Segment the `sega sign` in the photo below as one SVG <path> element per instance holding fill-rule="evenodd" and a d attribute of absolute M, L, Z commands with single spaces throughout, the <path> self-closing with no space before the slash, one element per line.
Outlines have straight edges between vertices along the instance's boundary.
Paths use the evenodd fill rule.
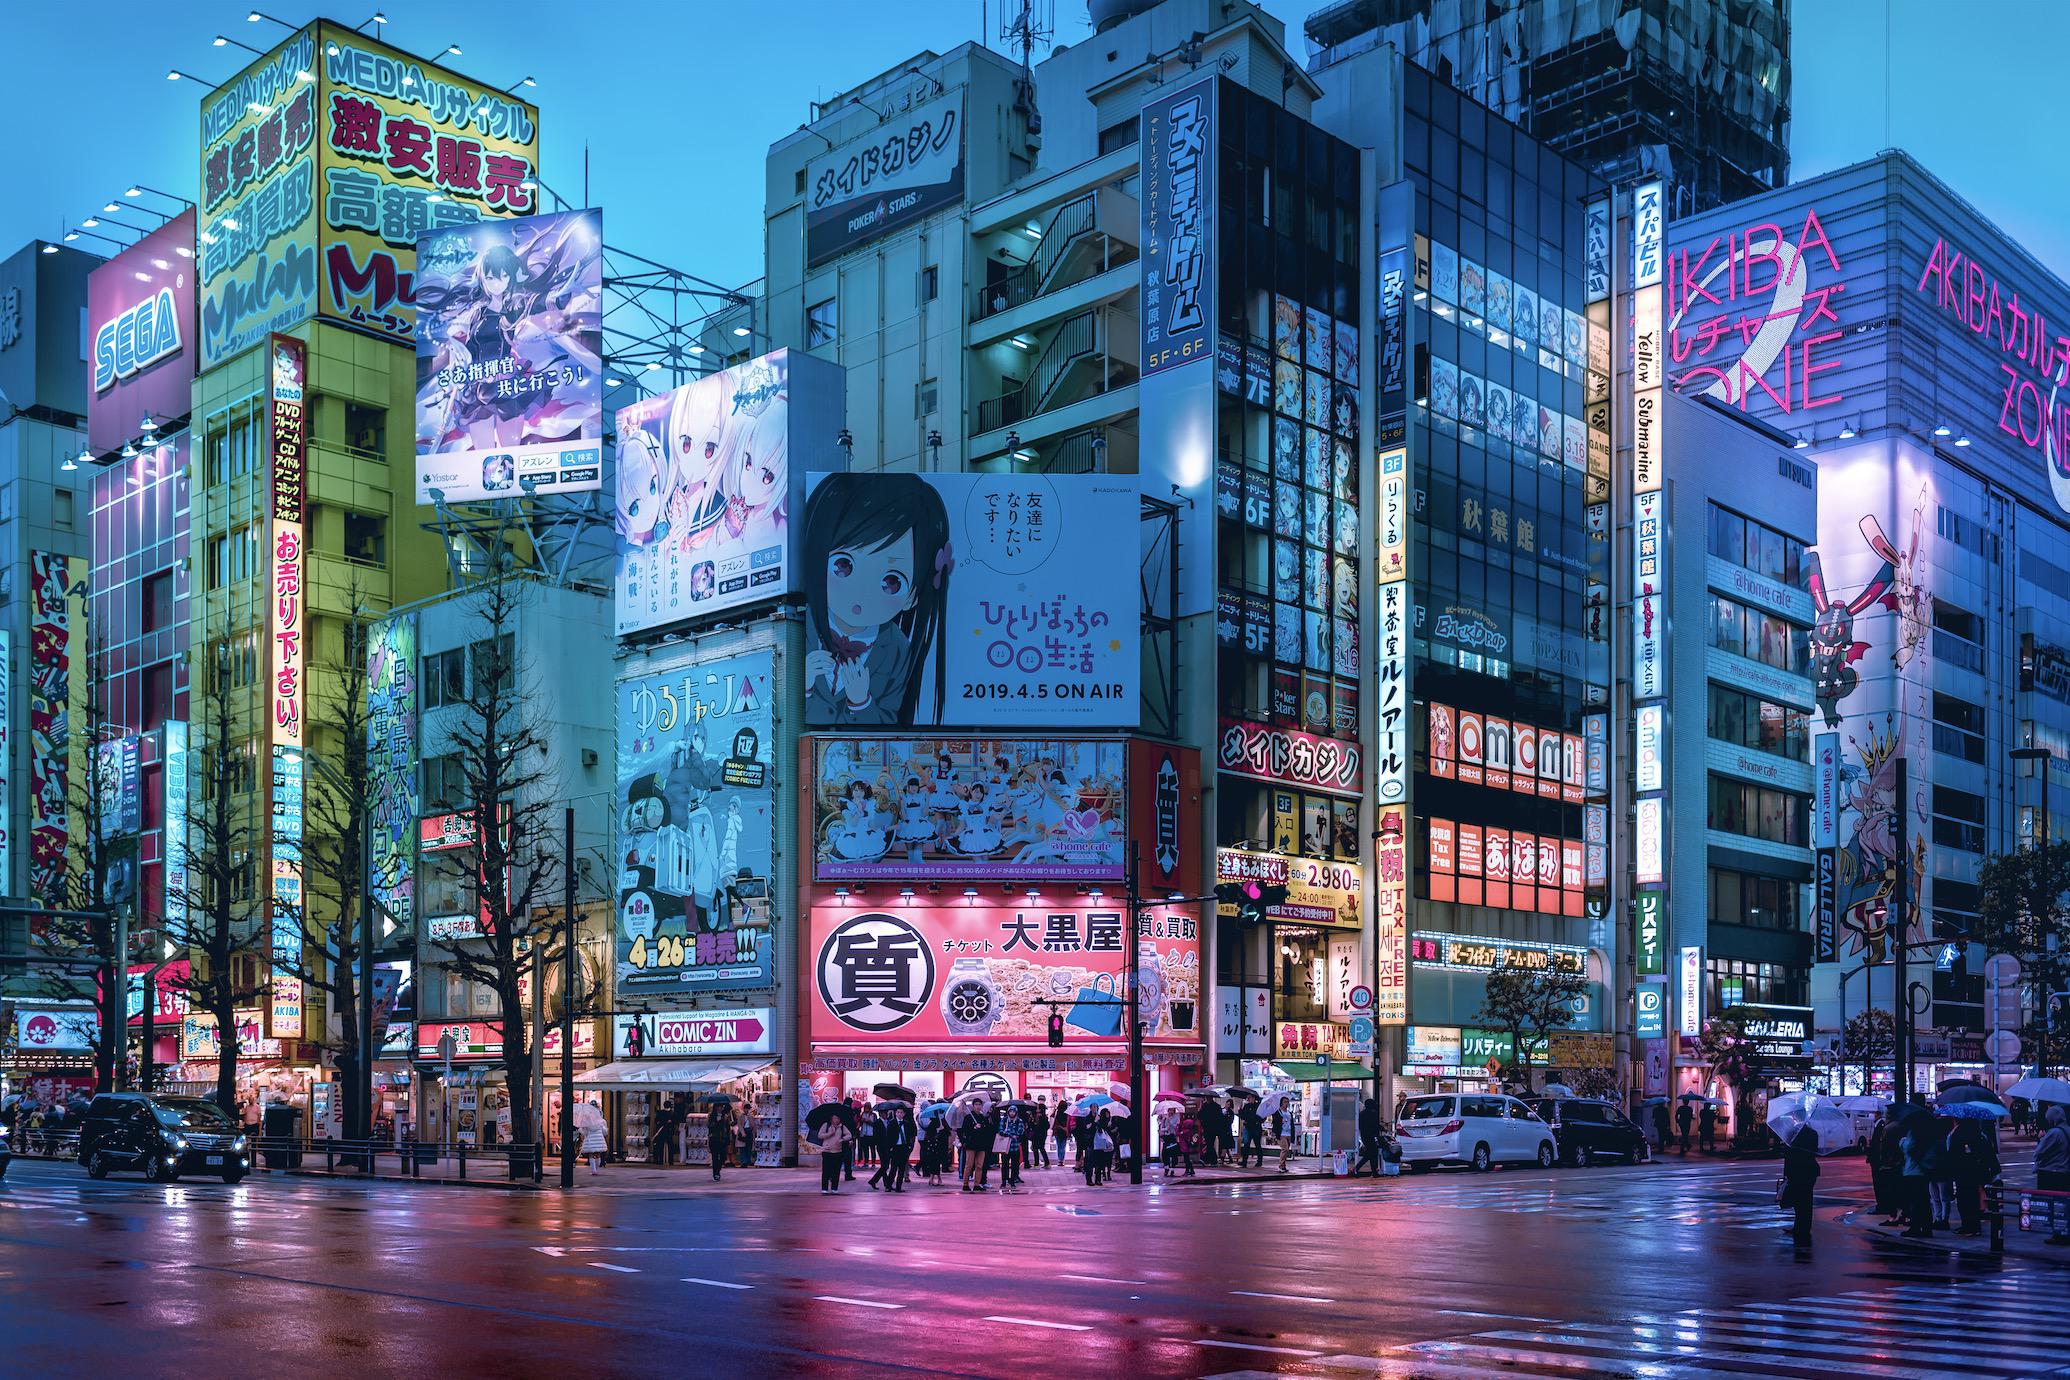
<path fill-rule="evenodd" d="M 114 384 L 181 350 L 183 342 L 173 291 L 168 287 L 132 306 L 98 328 L 94 344 L 94 392 L 103 392 Z"/>
<path fill-rule="evenodd" d="M 141 435 L 146 414 L 159 421 L 185 417 L 191 409 L 196 288 L 194 212 L 187 210 L 95 269 L 88 277 L 86 322 L 90 341 L 91 390 L 88 397 L 88 444 L 96 454 L 104 454 Z"/>

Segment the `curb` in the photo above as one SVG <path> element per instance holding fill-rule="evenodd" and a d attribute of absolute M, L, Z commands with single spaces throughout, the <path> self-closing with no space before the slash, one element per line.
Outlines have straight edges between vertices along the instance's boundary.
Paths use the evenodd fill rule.
<path fill-rule="evenodd" d="M 2060 1265 L 2070 1265 L 2070 1254 L 2056 1255 L 2043 1250 L 2014 1249 L 2012 1244 L 2018 1235 L 2016 1226 L 2007 1230 L 2007 1247 L 2002 1253 L 1993 1253 L 1990 1247 L 1988 1234 L 1973 1238 L 1956 1236 L 1950 1231 L 1938 1231 L 1930 1238 L 1907 1237 L 1899 1227 L 1887 1226 L 1873 1220 L 1874 1210 L 1855 1209 L 1843 1214 L 1839 1221 L 1873 1237 L 1930 1252 L 2000 1261 L 2031 1260 Z"/>
<path fill-rule="evenodd" d="M 321 1170 L 295 1169 L 262 1169 L 253 1172 L 272 1176 L 305 1178 L 326 1181 L 356 1183 L 391 1183 L 413 1185 L 454 1186 L 528 1193 L 540 1191 L 549 1185 L 488 1179 L 464 1179 L 452 1177 L 413 1176 L 397 1174 L 377 1174 L 341 1173 Z"/>

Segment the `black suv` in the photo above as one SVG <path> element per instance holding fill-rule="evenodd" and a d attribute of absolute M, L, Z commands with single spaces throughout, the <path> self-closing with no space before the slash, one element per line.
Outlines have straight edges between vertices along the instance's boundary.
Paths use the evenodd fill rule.
<path fill-rule="evenodd" d="M 171 1183 L 188 1172 L 219 1175 L 226 1184 L 238 1183 L 250 1169 L 249 1148 L 242 1128 L 212 1102 L 194 1098 L 124 1093 L 96 1095 L 81 1126 L 78 1158 L 89 1176 L 99 1180 L 115 1169 L 140 1169 L 154 1182 Z"/>
<path fill-rule="evenodd" d="M 1636 1164 L 1649 1161 L 1652 1149 L 1645 1135 L 1618 1107 L 1608 1101 L 1585 1098 L 1537 1098 L 1528 1104 L 1553 1131 L 1562 1163 L 1572 1166 L 1586 1166 L 1599 1156 L 1625 1158 Z"/>

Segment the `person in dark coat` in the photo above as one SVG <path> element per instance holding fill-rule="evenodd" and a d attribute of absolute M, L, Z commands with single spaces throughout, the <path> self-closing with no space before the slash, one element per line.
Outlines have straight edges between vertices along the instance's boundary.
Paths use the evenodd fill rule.
<path fill-rule="evenodd" d="M 1915 1095 L 1915 1111 L 1906 1119 L 1902 1145 L 1904 1157 L 1903 1178 L 1907 1211 L 1907 1237 L 1923 1238 L 1932 1236 L 1934 1221 L 1930 1184 L 1945 1172 L 1946 1158 L 1945 1132 L 1940 1122 L 1927 1108 L 1923 1097 Z"/>
<path fill-rule="evenodd" d="M 1820 1173 L 1817 1133 L 1807 1126 L 1799 1129 L 1785 1147 L 1783 1159 L 1784 1188 L 1781 1205 L 1794 1211 L 1792 1239 L 1800 1248 L 1811 1245 L 1811 1233 L 1814 1185 Z"/>
<path fill-rule="evenodd" d="M 715 1102 L 707 1117 L 707 1140 L 713 1182 L 721 1181 L 721 1170 L 730 1158 L 734 1136 L 734 1118 L 732 1104 L 726 1101 Z"/>
<path fill-rule="evenodd" d="M 1699 1115 L 1699 1136 L 1701 1148 L 1706 1152 L 1715 1151 L 1718 1120 L 1716 1109 L 1706 1104 Z"/>
<path fill-rule="evenodd" d="M 2048 1105 L 2041 1116 L 2042 1131 L 2037 1143 L 2034 1160 L 2035 1186 L 2038 1190 L 2070 1192 L 2070 1119 L 2061 1105 Z M 2070 1244 L 2070 1236 L 2058 1233 L 2048 1238 L 2048 1245 Z"/>
<path fill-rule="evenodd" d="M 1263 1140 L 1263 1121 L 1257 1109 L 1257 1101 L 1246 1100 L 1237 1113 L 1242 1133 L 1237 1167 L 1245 1167 L 1254 1154 L 1258 1168 L 1262 1169 L 1265 1156 Z"/>
<path fill-rule="evenodd" d="M 1678 1105 L 1675 1114 L 1675 1123 L 1679 1138 L 1679 1152 L 1686 1155 L 1690 1152 L 1692 1129 L 1694 1114 L 1689 1103 L 1685 1101 Z"/>
<path fill-rule="evenodd" d="M 1352 1178 L 1358 1176 L 1361 1167 L 1370 1164 L 1373 1175 L 1378 1178 L 1383 1172 L 1380 1166 L 1380 1116 L 1376 1099 L 1369 1097 L 1364 1100 L 1357 1117 L 1358 1154 L 1351 1171 Z"/>
<path fill-rule="evenodd" d="M 1670 1114 L 1665 1101 L 1654 1104 L 1652 1118 L 1658 1149 L 1664 1153 L 1669 1149 L 1671 1134 Z"/>
<path fill-rule="evenodd" d="M 1028 1135 L 1026 1149 L 1028 1167 L 1049 1167 L 1050 1112 L 1046 1101 L 1039 1100 L 1028 1120 Z"/>
<path fill-rule="evenodd" d="M 1887 1117 L 1879 1117 L 1870 1135 L 1866 1150 L 1866 1158 L 1871 1174 L 1876 1212 L 1883 1214 L 1885 1225 L 1896 1224 L 1901 1210 L 1902 1151 L 1898 1143 L 1899 1138 Z"/>
<path fill-rule="evenodd" d="M 679 1130 L 683 1123 L 683 1113 L 681 1107 L 673 1098 L 661 1106 L 654 1118 L 652 1139 L 649 1146 L 649 1162 L 656 1165 L 674 1166 L 677 1162 L 679 1145 Z"/>
<path fill-rule="evenodd" d="M 1967 1119 L 1958 1122 L 1949 1145 L 1954 1177 L 1960 1236 L 1974 1237 L 1982 1234 L 1982 1196 L 1984 1186 L 2000 1178 L 2001 1169 L 1993 1133 L 1982 1121 Z"/>
<path fill-rule="evenodd" d="M 880 1164 L 879 1174 L 883 1179 L 886 1190 L 895 1193 L 904 1191 L 915 1141 L 915 1128 L 909 1110 L 901 1104 L 887 1109 L 880 1120 L 878 1137 Z M 878 1176 L 872 1176 L 872 1186 L 878 1181 Z"/>

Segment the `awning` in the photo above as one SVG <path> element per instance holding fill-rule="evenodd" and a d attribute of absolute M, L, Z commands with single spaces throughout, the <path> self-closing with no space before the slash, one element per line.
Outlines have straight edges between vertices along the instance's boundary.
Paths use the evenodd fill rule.
<path fill-rule="evenodd" d="M 774 1061 L 746 1062 L 721 1060 L 669 1059 L 616 1061 L 593 1070 L 576 1074 L 573 1080 L 576 1087 L 593 1090 L 639 1091 L 710 1088 L 758 1073 L 772 1066 Z"/>
<path fill-rule="evenodd" d="M 1374 1076 L 1373 1072 L 1359 1062 L 1333 1061 L 1329 1066 L 1313 1061 L 1280 1060 L 1273 1061 L 1276 1070 L 1297 1082 L 1351 1082 L 1370 1081 Z"/>

